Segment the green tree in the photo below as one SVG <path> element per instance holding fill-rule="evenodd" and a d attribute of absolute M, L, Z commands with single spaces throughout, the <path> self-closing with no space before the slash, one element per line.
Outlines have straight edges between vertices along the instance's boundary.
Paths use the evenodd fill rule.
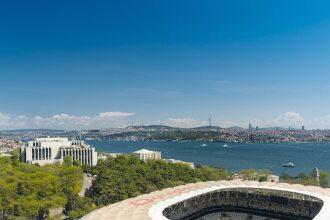
<path fill-rule="evenodd" d="M 68 167 L 72 166 L 73 162 L 71 157 L 69 156 L 65 156 L 63 159 L 63 166 Z"/>
<path fill-rule="evenodd" d="M 2 218 L 17 219 L 23 218 L 28 219 L 40 219 L 47 218 L 48 212 L 51 208 L 62 208 L 67 202 L 67 198 L 69 194 L 76 194 L 79 192 L 82 182 L 83 176 L 81 167 L 66 166 L 62 166 L 58 164 L 53 164 L 44 166 L 32 165 L 18 162 L 12 163 L 12 158 L 0 157 L 0 210 L 3 215 Z"/>
<path fill-rule="evenodd" d="M 73 166 L 81 166 L 81 164 L 80 160 L 74 160 L 73 162 Z"/>
<path fill-rule="evenodd" d="M 328 183 L 329 177 L 329 176 L 328 172 L 324 171 L 320 171 L 320 186 L 326 188 L 330 185 Z"/>
<path fill-rule="evenodd" d="M 139 195 L 166 188 L 184 184 L 203 180 L 204 181 L 228 179 L 228 173 L 222 168 L 218 168 L 203 166 L 198 166 L 195 170 L 187 165 L 178 163 L 176 164 L 161 160 L 149 160 L 145 162 L 132 155 L 127 156 L 119 156 L 115 158 L 109 158 L 103 161 L 99 161 L 97 165 L 89 170 L 92 174 L 96 174 L 97 176 L 92 188 L 88 194 L 99 205 L 106 205 Z"/>

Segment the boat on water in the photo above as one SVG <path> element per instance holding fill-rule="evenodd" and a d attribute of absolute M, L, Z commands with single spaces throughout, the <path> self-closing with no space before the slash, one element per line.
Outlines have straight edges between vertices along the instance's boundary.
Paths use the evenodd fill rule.
<path fill-rule="evenodd" d="M 230 147 L 226 144 L 224 144 L 223 146 L 224 148 L 228 148 Z"/>
<path fill-rule="evenodd" d="M 282 164 L 282 167 L 287 167 L 288 168 L 295 167 L 295 165 L 291 162 L 287 163 Z"/>
<path fill-rule="evenodd" d="M 202 147 L 207 147 L 207 145 L 205 143 L 200 146 Z"/>

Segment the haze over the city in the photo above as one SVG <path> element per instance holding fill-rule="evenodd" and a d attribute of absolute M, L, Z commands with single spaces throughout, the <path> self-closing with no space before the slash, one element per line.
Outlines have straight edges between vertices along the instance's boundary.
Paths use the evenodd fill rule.
<path fill-rule="evenodd" d="M 68 129 L 117 127 L 133 125 L 160 124 L 181 127 L 194 127 L 208 125 L 209 114 L 213 125 L 224 127 L 236 126 L 247 127 L 249 123 L 261 127 L 299 127 L 303 125 L 308 129 L 330 129 L 330 104 L 329 100 L 330 86 L 330 2 L 321 0 L 316 2 L 304 0 L 280 1 L 220 1 L 216 0 L 204 1 L 100 1 L 96 3 L 84 0 L 60 1 L 2 1 L 0 7 L 0 129 L 43 128 Z"/>

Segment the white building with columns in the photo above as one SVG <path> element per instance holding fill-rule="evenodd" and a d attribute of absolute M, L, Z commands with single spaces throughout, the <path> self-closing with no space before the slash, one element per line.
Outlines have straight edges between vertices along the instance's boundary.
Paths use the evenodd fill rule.
<path fill-rule="evenodd" d="M 74 160 L 79 160 L 81 164 L 85 164 L 91 166 L 95 166 L 97 163 L 97 153 L 94 148 L 80 140 L 70 140 L 67 138 L 59 138 L 61 137 L 53 138 L 48 137 L 46 138 L 38 138 L 34 140 L 29 142 L 21 148 L 21 161 L 31 164 L 35 164 L 44 165 L 53 163 L 57 162 L 62 163 L 65 156 L 70 156 Z"/>
<path fill-rule="evenodd" d="M 142 149 L 137 151 L 136 151 L 132 153 L 133 155 L 137 156 L 140 160 L 147 161 L 149 159 L 161 159 L 161 152 L 157 151 L 151 151 L 146 149 Z"/>

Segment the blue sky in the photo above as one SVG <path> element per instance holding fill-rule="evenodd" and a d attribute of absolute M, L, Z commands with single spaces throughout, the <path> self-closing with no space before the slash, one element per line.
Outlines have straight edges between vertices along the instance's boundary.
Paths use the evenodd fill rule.
<path fill-rule="evenodd" d="M 261 126 L 299 126 L 303 124 L 308 128 L 330 128 L 330 63 L 330 1 L 280 0 L 223 1 L 219 0 L 199 1 L 195 0 L 139 1 L 93 1 L 78 0 L 56 1 L 13 1 L 0 1 L 0 129 L 33 127 L 68 128 L 92 128 L 145 124 L 163 123 L 168 125 L 188 127 L 204 125 L 210 113 L 214 124 L 226 127 L 236 125 L 247 127 L 248 122 Z"/>

